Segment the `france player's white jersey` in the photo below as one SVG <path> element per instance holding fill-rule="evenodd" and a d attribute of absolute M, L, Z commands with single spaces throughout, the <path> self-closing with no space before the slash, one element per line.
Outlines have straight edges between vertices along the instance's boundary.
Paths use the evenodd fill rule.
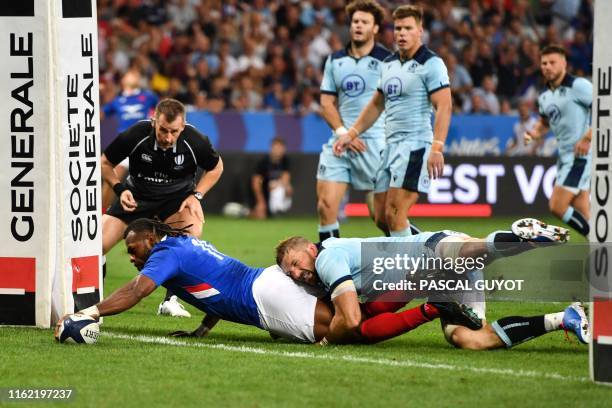
<path fill-rule="evenodd" d="M 559 160 L 564 161 L 573 161 L 574 147 L 590 126 L 592 98 L 592 84 L 587 79 L 576 77 L 566 74 L 560 86 L 553 90 L 549 88 L 540 94 L 538 100 L 539 112 L 557 138 L 559 150 Z"/>
<path fill-rule="evenodd" d="M 448 71 L 442 59 L 429 49 L 423 45 L 417 51 L 411 60 L 401 61 L 398 51 L 385 59 L 377 90 L 384 95 L 386 116 L 385 127 L 387 144 L 407 139 L 432 143 L 433 133 L 431 122 L 432 106 L 429 95 L 439 90 L 450 86 Z"/>
<path fill-rule="evenodd" d="M 376 90 L 381 71 L 382 61 L 391 53 L 385 48 L 376 44 L 368 55 L 358 59 L 351 56 L 346 49 L 331 54 L 326 60 L 323 77 L 320 89 L 324 93 L 336 95 L 338 99 L 338 108 L 343 124 L 347 128 L 353 125 L 360 113 L 370 100 Z M 360 136 L 365 139 L 370 138 L 384 138 L 384 115 L 381 115 L 374 125 Z"/>

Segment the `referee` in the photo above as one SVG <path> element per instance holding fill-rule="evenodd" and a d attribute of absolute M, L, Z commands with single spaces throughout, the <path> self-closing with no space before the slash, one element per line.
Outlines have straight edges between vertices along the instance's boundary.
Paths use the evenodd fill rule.
<path fill-rule="evenodd" d="M 103 253 L 105 254 L 121 240 L 128 224 L 138 218 L 158 218 L 176 228 L 190 226 L 188 233 L 193 236 L 199 238 L 202 232 L 204 217 L 201 203 L 205 195 L 218 181 L 223 171 L 223 162 L 207 137 L 185 122 L 185 106 L 177 100 L 167 98 L 162 100 L 157 104 L 153 119 L 140 121 L 119 134 L 117 138 L 105 149 L 101 159 L 102 176 L 113 188 L 118 198 L 109 208 L 103 218 L 102 224 L 103 240 Z M 188 314 L 169 292 L 158 313 L 189 317 Z M 125 183 L 121 182 L 115 171 L 115 167 L 129 156 L 129 173 Z M 203 169 L 204 173 L 196 185 L 196 175 L 198 168 Z"/>

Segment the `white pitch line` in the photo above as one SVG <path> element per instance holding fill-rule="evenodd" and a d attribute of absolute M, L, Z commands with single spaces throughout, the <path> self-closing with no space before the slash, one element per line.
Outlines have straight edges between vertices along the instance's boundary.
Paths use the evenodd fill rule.
<path fill-rule="evenodd" d="M 534 378 L 578 382 L 585 382 L 590 380 L 586 377 L 580 377 L 564 376 L 559 374 L 534 371 L 477 367 L 413 361 L 409 360 L 395 360 L 380 358 L 361 357 L 347 354 L 341 355 L 335 355 L 306 352 L 298 352 L 280 351 L 244 346 L 235 346 L 219 343 L 199 343 L 185 342 L 170 338 L 140 335 L 136 336 L 113 332 L 103 332 L 102 336 L 146 343 L 170 345 L 172 346 L 216 349 L 225 351 L 293 358 L 299 358 L 332 361 L 342 361 L 400 367 L 410 367 L 439 370 L 470 372 L 481 374 L 492 374 L 524 378 Z"/>

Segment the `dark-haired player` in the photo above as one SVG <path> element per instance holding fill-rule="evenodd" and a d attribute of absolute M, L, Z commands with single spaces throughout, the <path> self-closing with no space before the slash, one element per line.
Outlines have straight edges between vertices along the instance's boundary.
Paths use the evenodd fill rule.
<path fill-rule="evenodd" d="M 214 186 L 219 179 L 223 170 L 222 160 L 207 138 L 194 127 L 185 123 L 185 108 L 183 104 L 173 99 L 164 99 L 157 104 L 153 120 L 140 121 L 123 132 L 107 147 L 101 159 L 102 176 L 113 188 L 118 198 L 103 217 L 102 227 L 103 233 L 103 249 L 104 255 L 122 238 L 127 224 L 138 218 L 158 218 L 177 227 L 189 226 L 188 233 L 195 237 L 201 236 L 204 219 L 201 202 L 206 193 Z M 165 300 L 160 306 L 158 313 L 189 317 L 188 312 L 168 293 Z M 130 157 L 129 174 L 125 183 L 121 183 L 113 168 L 126 158 Z M 197 183 L 195 177 L 199 167 L 205 172 Z"/>
<path fill-rule="evenodd" d="M 205 334 L 221 319 L 254 326 L 268 331 L 273 335 L 310 343 L 321 340 L 325 336 L 331 316 L 328 306 L 284 274 L 277 265 L 266 268 L 253 268 L 220 252 L 210 243 L 185 234 L 185 229 L 173 228 L 166 224 L 148 219 L 139 219 L 132 222 L 125 231 L 125 241 L 130 260 L 140 272 L 135 278 L 96 305 L 78 312 L 96 318 L 120 313 L 134 306 L 161 285 L 170 290 L 183 300 L 206 313 L 202 325 L 190 335 L 199 337 Z"/>
<path fill-rule="evenodd" d="M 419 6 L 402 5 L 393 12 L 395 42 L 398 51 L 386 58 L 381 66 L 377 90 L 348 131 L 338 132 L 338 138 L 333 147 L 334 153 L 340 155 L 378 120 L 381 115 L 385 114 L 386 147 L 382 154 L 382 164 L 376 176 L 375 197 L 375 219 L 381 230 L 387 228 L 391 236 L 410 236 L 412 231 L 406 217 L 408 211 L 421 194 L 429 191 L 430 179 L 440 177 L 444 167 L 443 149 L 451 119 L 452 105 L 448 72 L 442 59 L 422 43 L 423 25 L 423 11 Z M 433 128 L 431 119 L 432 107 L 434 111 Z"/>
<path fill-rule="evenodd" d="M 567 71 L 566 51 L 562 46 L 550 45 L 541 50 L 541 71 L 546 81 L 547 89 L 542 92 L 538 99 L 540 118 L 531 131 L 525 132 L 525 142 L 529 143 L 532 139 L 542 138 L 550 128 L 556 136 L 559 149 L 556 182 L 549 203 L 550 211 L 584 236 L 588 236 L 590 211 L 589 199 L 591 164 L 591 151 L 590 147 L 592 134 L 590 123 L 593 86 L 587 79 L 572 76 Z"/>
<path fill-rule="evenodd" d="M 384 10 L 375 0 L 355 0 L 345 7 L 350 20 L 350 42 L 345 48 L 330 55 L 326 61 L 321 85 L 320 110 L 321 115 L 333 131 L 332 136 L 323 147 L 319 159 L 317 174 L 317 206 L 319 217 L 319 241 L 334 236 L 340 236 L 338 217 L 338 212 L 349 183 L 356 190 L 372 191 L 374 189 L 376 174 L 381 164 L 381 152 L 385 147 L 384 116 L 380 117 L 370 129 L 348 146 L 349 150 L 340 156 L 335 156 L 332 147 L 338 136 L 352 126 L 361 111 L 367 104 L 375 92 L 382 67 L 382 61 L 390 54 L 388 50 L 375 42 L 375 37 L 383 23 Z"/>

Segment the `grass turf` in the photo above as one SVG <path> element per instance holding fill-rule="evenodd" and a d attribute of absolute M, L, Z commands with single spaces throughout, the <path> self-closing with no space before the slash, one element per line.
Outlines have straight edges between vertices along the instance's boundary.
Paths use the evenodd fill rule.
<path fill-rule="evenodd" d="M 76 389 L 72 405 L 85 406 L 313 406 L 517 406 L 602 406 L 612 399 L 612 389 L 592 384 L 588 379 L 588 347 L 565 340 L 562 332 L 552 333 L 509 351 L 473 352 L 453 349 L 446 343 L 436 322 L 423 326 L 404 336 L 373 346 L 317 347 L 272 340 L 265 331 L 222 321 L 205 339 L 180 339 L 165 341 L 164 334 L 177 329 L 193 329 L 199 324 L 201 313 L 189 307 L 194 317 L 182 320 L 156 316 L 157 306 L 163 296 L 163 287 L 126 313 L 106 318 L 102 327 L 103 335 L 95 346 L 58 345 L 53 340 L 51 330 L 0 328 L 1 365 L 0 387 L 70 387 Z M 266 266 L 273 263 L 273 247 L 279 239 L 297 233 L 316 239 L 316 219 L 297 218 L 262 221 L 236 220 L 209 217 L 203 235 L 222 251 L 251 265 Z M 511 218 L 488 219 L 419 219 L 418 224 L 431 230 L 447 228 L 482 236 L 495 229 L 508 228 Z M 492 320 L 505 315 L 532 315 L 561 310 L 564 304 L 544 303 L 493 302 L 488 305 L 488 318 Z M 124 246 L 120 243 L 108 256 L 106 295 L 133 277 L 136 271 L 128 262 Z M 341 227 L 343 236 L 373 236 L 379 234 L 368 219 L 352 219 Z"/>

